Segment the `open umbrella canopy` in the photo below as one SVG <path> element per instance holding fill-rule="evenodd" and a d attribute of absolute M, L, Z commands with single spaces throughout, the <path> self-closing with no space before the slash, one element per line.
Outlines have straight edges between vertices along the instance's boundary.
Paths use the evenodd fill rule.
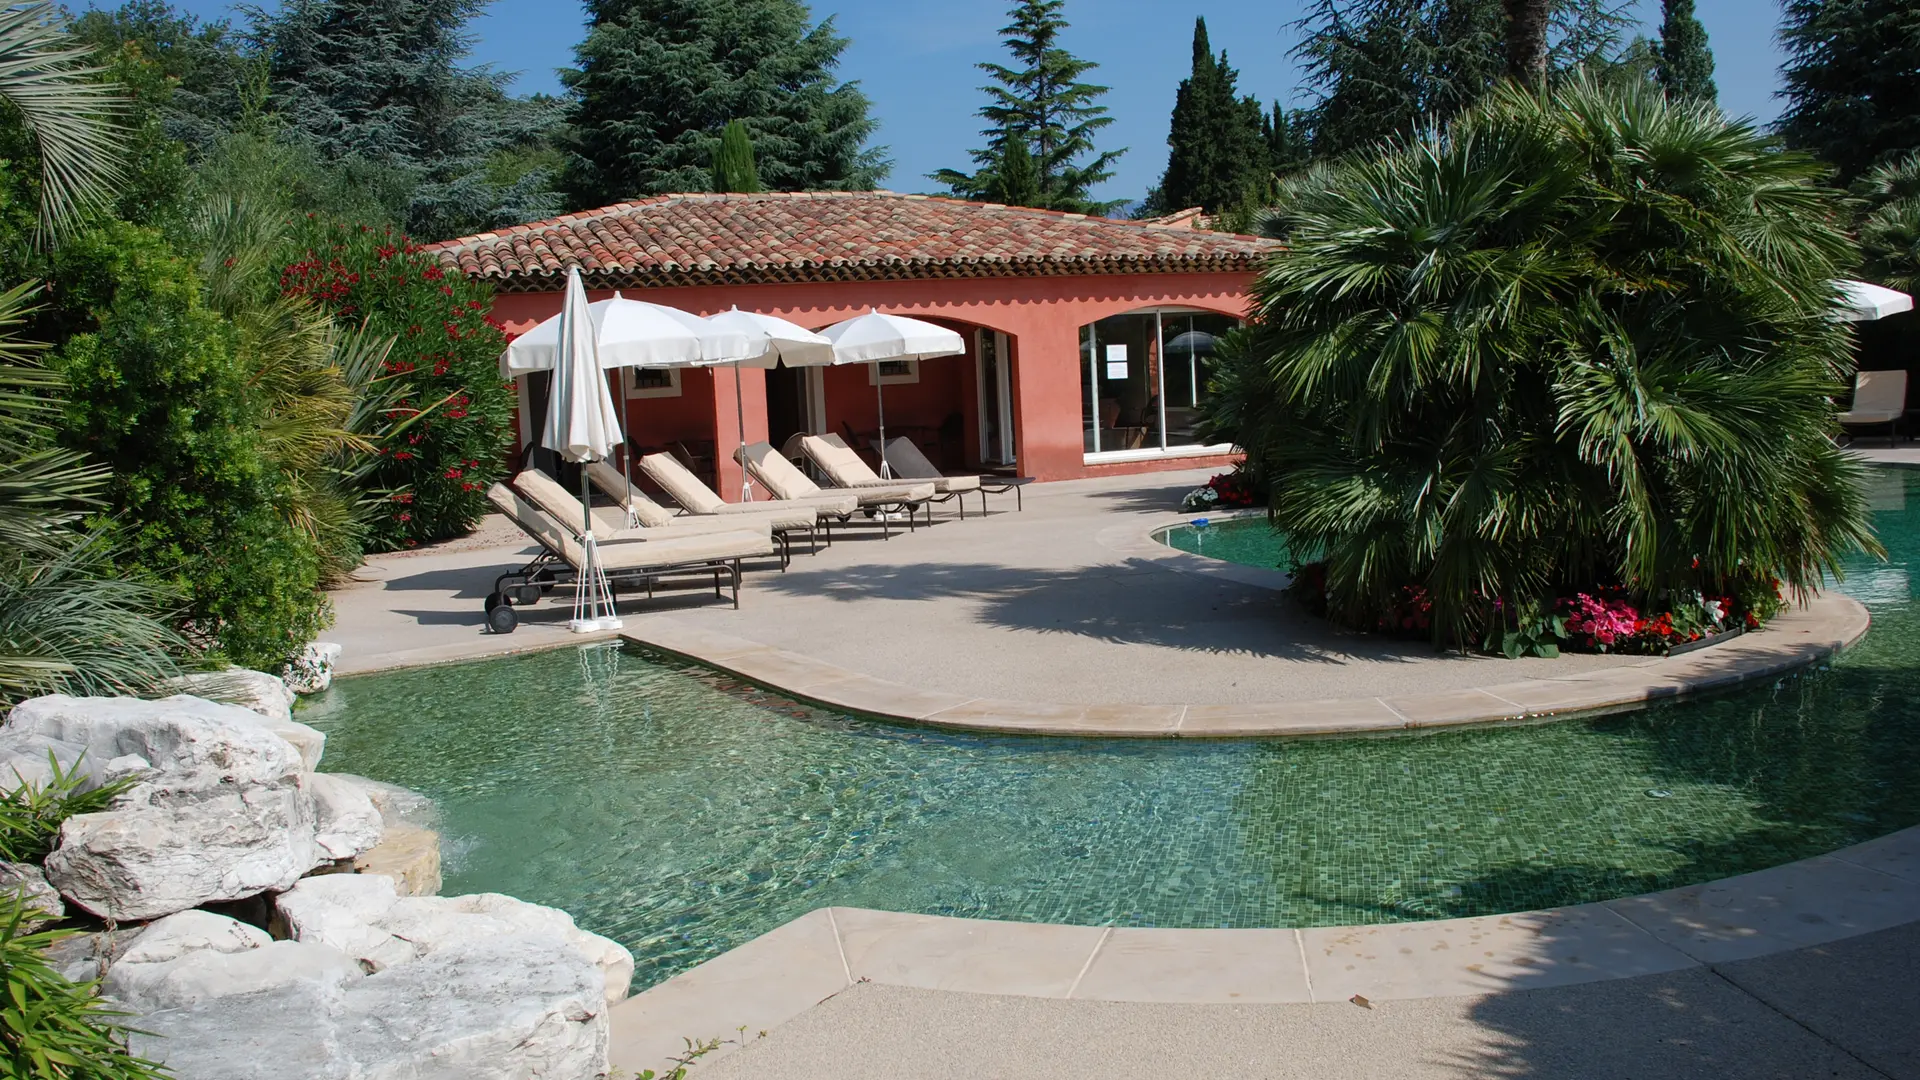
<path fill-rule="evenodd" d="M 1835 321 L 1854 322 L 1875 320 L 1914 309 L 1913 298 L 1908 294 L 1863 281 L 1851 280 L 1841 280 L 1833 282 L 1842 294 L 1842 305 L 1833 317 Z"/>
<path fill-rule="evenodd" d="M 570 270 L 561 313 L 556 319 L 554 377 L 540 445 L 556 451 L 569 462 L 605 460 L 619 441 L 620 422 L 605 377 L 586 293 L 576 270 Z"/>
<path fill-rule="evenodd" d="M 873 311 L 833 325 L 820 333 L 833 344 L 834 364 L 867 363 L 924 359 L 963 354 L 966 347 L 960 333 L 932 323 L 906 317 Z"/>
<path fill-rule="evenodd" d="M 674 308 L 616 296 L 586 305 L 600 365 L 603 369 L 688 367 L 729 361 L 753 354 L 756 344 L 749 335 L 714 326 L 699 316 Z M 505 378 L 554 369 L 559 346 L 561 316 L 554 316 L 515 338 L 501 356 L 501 372 Z"/>
<path fill-rule="evenodd" d="M 743 356 L 736 362 L 744 366 L 771 369 L 782 363 L 789 367 L 824 366 L 835 362 L 834 344 L 824 336 L 780 317 L 736 309 L 708 317 L 706 321 L 722 331 L 745 333 L 761 351 L 756 355 Z"/>

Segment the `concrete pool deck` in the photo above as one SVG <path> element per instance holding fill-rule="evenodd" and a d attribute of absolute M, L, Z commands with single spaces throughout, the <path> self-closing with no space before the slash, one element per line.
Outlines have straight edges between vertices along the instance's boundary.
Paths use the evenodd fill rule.
<path fill-rule="evenodd" d="M 1835 593 L 1784 614 L 1765 630 L 1675 658 L 1579 654 L 1517 661 L 1439 652 L 1424 644 L 1333 632 L 1280 595 L 1285 575 L 1173 551 L 1151 538 L 1157 529 L 1186 520 L 1168 510 L 1207 474 L 1176 473 L 1034 485 L 1020 513 L 1002 496 L 990 517 L 941 515 L 935 525 L 883 541 L 872 527 L 843 530 L 837 542 L 780 573 L 765 567 L 748 575 L 738 612 L 696 590 L 627 606 L 625 637 L 822 705 L 877 717 L 965 730 L 1093 736 L 1251 737 L 1377 731 L 1606 711 L 1759 679 L 1818 661 L 1859 638 L 1869 625 L 1864 607 Z M 552 602 L 523 611 L 520 631 L 506 636 L 484 634 L 481 603 L 494 577 L 532 553 L 505 533 L 501 544 L 370 559 L 367 583 L 336 593 L 343 674 L 577 642 L 560 625 L 566 609 Z"/>
<path fill-rule="evenodd" d="M 1920 1076 L 1920 1048 L 1908 1030 L 1920 998 L 1911 976 L 1920 954 L 1920 827 L 1819 857 L 1701 885 L 1572 908 L 1455 920 L 1292 930 L 1190 930 L 1008 923 L 841 908 L 821 908 L 621 1003 L 613 1009 L 615 1070 L 663 1069 L 690 1039 L 724 1044 L 693 1068 L 694 1076 L 812 1078 L 1020 1075 L 1101 1078 L 1124 1075 L 1345 1076 Z M 1537 1072 L 1538 1041 L 1549 1035 L 1565 1061 Z"/>

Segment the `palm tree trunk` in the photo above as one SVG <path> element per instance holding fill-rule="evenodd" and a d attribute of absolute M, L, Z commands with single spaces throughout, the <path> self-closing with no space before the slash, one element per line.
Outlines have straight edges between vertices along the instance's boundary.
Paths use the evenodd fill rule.
<path fill-rule="evenodd" d="M 1502 0 L 1507 17 L 1506 42 L 1509 75 L 1516 80 L 1532 83 L 1542 80 L 1546 72 L 1547 53 L 1546 42 L 1551 0 Z"/>

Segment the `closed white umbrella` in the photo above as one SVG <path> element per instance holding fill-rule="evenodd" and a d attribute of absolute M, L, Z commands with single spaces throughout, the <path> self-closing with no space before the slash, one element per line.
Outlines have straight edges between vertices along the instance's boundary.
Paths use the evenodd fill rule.
<path fill-rule="evenodd" d="M 1833 283 L 1841 292 L 1842 304 L 1833 317 L 1835 321 L 1851 322 L 1870 321 L 1912 310 L 1914 305 L 1912 295 L 1867 282 L 1852 280 L 1838 280 Z"/>
<path fill-rule="evenodd" d="M 607 386 L 587 297 L 577 269 L 570 269 L 555 338 L 552 387 L 540 443 L 575 464 L 602 460 L 609 456 L 619 436 L 620 420 Z M 621 624 L 614 610 L 610 587 L 599 564 L 589 504 L 586 473 L 582 470 L 583 535 L 585 558 L 577 583 L 574 614 L 569 627 L 577 633 L 619 628 Z"/>
<path fill-rule="evenodd" d="M 824 366 L 834 362 L 833 343 L 823 336 L 782 318 L 755 312 L 744 312 L 736 307 L 729 311 L 708 317 L 706 321 L 720 330 L 745 334 L 757 344 L 760 351 L 755 355 L 742 357 L 732 362 L 736 381 L 736 411 L 743 462 L 745 445 L 744 410 L 740 391 L 742 366 L 748 366 L 770 370 L 783 363 L 790 367 Z M 743 469 L 742 501 L 751 501 L 751 483 Z"/>
<path fill-rule="evenodd" d="M 965 353 L 964 341 L 959 333 L 936 324 L 902 316 L 880 313 L 876 311 L 832 325 L 820 333 L 833 344 L 834 364 L 862 363 L 869 364 L 897 361 L 915 361 Z M 876 371 L 875 380 L 878 405 L 881 469 L 883 478 L 891 475 L 885 456 L 884 380 Z"/>

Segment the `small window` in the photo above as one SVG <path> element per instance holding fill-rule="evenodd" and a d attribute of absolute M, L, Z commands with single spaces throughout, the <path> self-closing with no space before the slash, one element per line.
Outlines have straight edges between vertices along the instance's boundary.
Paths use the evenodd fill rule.
<path fill-rule="evenodd" d="M 869 385 L 881 385 L 914 384 L 920 382 L 918 360 L 895 360 L 881 362 L 869 365 Z"/>
<path fill-rule="evenodd" d="M 680 368 L 627 368 L 626 389 L 627 397 L 640 399 L 676 397 L 681 396 Z"/>

